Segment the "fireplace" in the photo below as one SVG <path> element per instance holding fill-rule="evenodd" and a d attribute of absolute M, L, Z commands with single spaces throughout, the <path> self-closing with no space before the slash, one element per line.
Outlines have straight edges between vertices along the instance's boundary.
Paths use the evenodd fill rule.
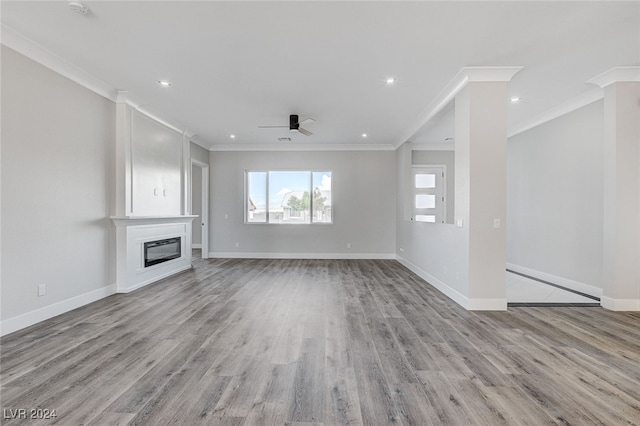
<path fill-rule="evenodd" d="M 144 243 L 144 268 L 151 266 L 181 257 L 181 237 L 172 238 L 147 242 Z"/>

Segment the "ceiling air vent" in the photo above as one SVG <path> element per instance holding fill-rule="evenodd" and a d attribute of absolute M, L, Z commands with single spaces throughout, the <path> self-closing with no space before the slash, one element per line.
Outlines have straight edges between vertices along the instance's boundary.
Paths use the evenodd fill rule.
<path fill-rule="evenodd" d="M 283 142 L 290 142 L 291 140 L 291 138 L 289 137 L 280 137 L 279 136 L 278 141 Z"/>

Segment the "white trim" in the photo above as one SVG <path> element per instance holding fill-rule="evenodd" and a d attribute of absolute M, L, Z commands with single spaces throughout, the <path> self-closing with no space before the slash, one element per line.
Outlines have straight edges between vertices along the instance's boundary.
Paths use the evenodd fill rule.
<path fill-rule="evenodd" d="M 116 293 L 116 285 L 114 284 L 55 303 L 0 322 L 0 335 L 6 335 L 70 311 L 102 299 Z"/>
<path fill-rule="evenodd" d="M 209 147 L 209 151 L 215 152 L 218 151 L 393 151 L 397 148 L 390 144 L 243 144 L 214 144 Z"/>
<path fill-rule="evenodd" d="M 600 88 L 594 88 L 566 102 L 560 104 L 532 118 L 518 124 L 510 129 L 509 128 L 508 137 L 509 138 L 567 114 L 580 108 L 584 107 L 601 99 L 604 97 L 604 91 Z"/>
<path fill-rule="evenodd" d="M 506 311 L 508 307 L 508 303 L 506 298 L 493 298 L 491 299 L 468 299 L 467 305 L 465 308 L 470 311 Z"/>
<path fill-rule="evenodd" d="M 456 75 L 434 99 L 420 116 L 421 118 L 411 126 L 408 127 L 409 130 L 399 139 L 394 143 L 394 147 L 397 148 L 406 142 L 411 140 L 420 130 L 437 116 L 455 97 L 468 83 L 475 82 L 508 82 L 524 67 L 520 66 L 510 66 L 506 67 L 463 67 Z"/>
<path fill-rule="evenodd" d="M 246 258 L 267 259 L 347 259 L 376 260 L 380 259 L 389 260 L 397 259 L 395 253 L 288 253 L 254 252 L 208 252 L 209 258 L 237 258 L 242 259 Z"/>
<path fill-rule="evenodd" d="M 200 244 L 192 243 L 192 248 L 197 249 L 202 249 L 202 244 Z"/>
<path fill-rule="evenodd" d="M 510 270 L 555 284 L 596 297 L 602 298 L 602 289 L 593 285 L 588 284 L 561 277 L 515 264 L 511 263 L 507 263 L 506 268 Z"/>
<path fill-rule="evenodd" d="M 471 299 L 449 286 L 434 276 L 425 271 L 401 256 L 396 255 L 396 259 L 403 265 L 426 281 L 427 283 L 441 292 L 446 296 L 467 310 L 472 311 L 507 311 L 507 302 L 506 298 L 481 299 Z"/>
<path fill-rule="evenodd" d="M 601 306 L 606 309 L 614 311 L 640 311 L 640 299 L 614 299 L 609 297 L 603 296 L 601 299 Z"/>
<path fill-rule="evenodd" d="M 595 77 L 587 81 L 587 83 L 598 85 L 602 88 L 617 82 L 640 82 L 640 67 L 636 66 L 631 66 L 629 67 L 614 67 Z"/>
<path fill-rule="evenodd" d="M 178 269 L 167 272 L 160 275 L 157 275 L 149 279 L 129 287 L 121 287 L 117 289 L 117 293 L 129 293 L 140 288 L 159 281 L 165 278 L 176 275 L 192 268 L 191 264 L 187 265 Z"/>
<path fill-rule="evenodd" d="M 93 76 L 23 35 L 5 24 L 1 24 L 1 36 L 2 44 L 12 49 L 88 89 L 106 98 L 115 102 L 117 97 L 117 90 L 101 80 Z"/>

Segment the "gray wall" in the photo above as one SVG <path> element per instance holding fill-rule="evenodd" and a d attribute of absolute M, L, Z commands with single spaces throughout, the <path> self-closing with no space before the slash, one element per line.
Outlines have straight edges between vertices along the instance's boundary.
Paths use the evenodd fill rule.
<path fill-rule="evenodd" d="M 386 151 L 286 152 L 210 152 L 210 252 L 214 255 L 227 254 L 241 256 L 253 253 L 268 255 L 285 253 L 302 256 L 315 253 L 343 256 L 362 254 L 392 256 L 395 252 L 395 195 L 396 187 L 395 152 Z M 244 173 L 246 169 L 261 170 L 276 169 L 331 170 L 333 187 L 333 225 L 300 225 L 244 224 Z M 351 249 L 346 248 L 347 243 L 351 243 Z"/>
<path fill-rule="evenodd" d="M 111 254 L 113 247 L 109 203 L 112 186 L 115 128 L 115 104 L 2 45 L 2 141 L 1 172 L 2 316 L 3 321 L 101 289 L 114 283 L 115 264 Z M 36 296 L 39 284 L 47 284 L 47 295 L 40 297 Z"/>
<path fill-rule="evenodd" d="M 190 153 L 191 159 L 199 161 L 208 164 L 209 162 L 209 151 L 193 142 L 190 142 Z"/>
<path fill-rule="evenodd" d="M 537 271 L 601 288 L 602 284 L 603 181 L 603 102 L 599 101 L 511 138 L 508 143 L 507 247 L 507 262 Z"/>
<path fill-rule="evenodd" d="M 454 223 L 455 193 L 455 151 L 433 150 L 412 150 L 412 165 L 446 165 L 446 223 Z"/>

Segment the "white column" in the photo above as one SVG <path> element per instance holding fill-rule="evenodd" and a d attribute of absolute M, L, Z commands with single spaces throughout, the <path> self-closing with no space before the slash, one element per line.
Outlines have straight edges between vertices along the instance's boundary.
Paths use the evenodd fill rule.
<path fill-rule="evenodd" d="M 602 306 L 608 309 L 622 311 L 640 311 L 640 67 L 616 68 L 590 81 L 604 88 L 604 199 L 603 222 L 603 295 L 601 301 Z"/>
<path fill-rule="evenodd" d="M 114 192 L 115 200 L 115 211 L 112 211 L 112 215 L 122 217 L 132 215 L 132 180 L 131 157 L 131 108 L 127 103 L 128 92 L 122 91 L 118 93 L 116 104 L 116 137 L 115 160 L 115 188 Z"/>
<path fill-rule="evenodd" d="M 506 160 L 508 80 L 510 75 L 506 81 L 473 81 L 465 85 L 455 97 L 456 197 L 456 220 L 459 226 L 461 221 L 468 239 L 467 310 L 506 310 L 506 234 L 504 225 L 506 221 Z"/>

